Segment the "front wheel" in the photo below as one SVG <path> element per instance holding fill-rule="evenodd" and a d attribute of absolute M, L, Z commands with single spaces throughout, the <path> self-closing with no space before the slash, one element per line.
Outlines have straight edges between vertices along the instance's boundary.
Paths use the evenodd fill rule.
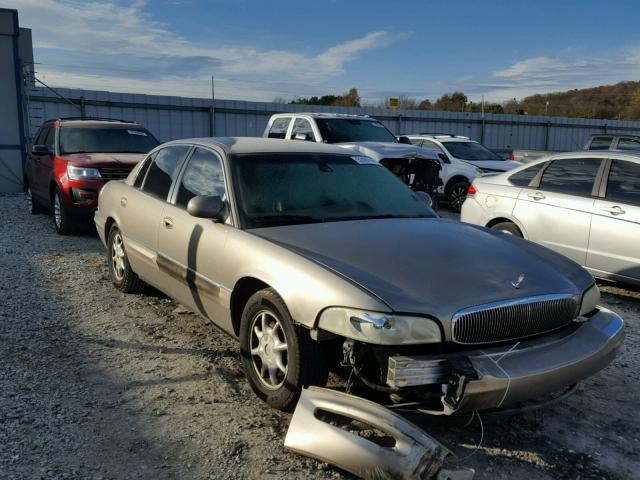
<path fill-rule="evenodd" d="M 500 231 L 506 234 L 513 235 L 518 237 L 523 238 L 523 236 L 518 226 L 511 222 L 502 222 L 492 226 L 492 228 Z"/>
<path fill-rule="evenodd" d="M 295 325 L 284 302 L 273 289 L 268 288 L 257 292 L 248 301 L 243 312 L 240 328 L 240 341 L 242 361 L 249 384 L 258 397 L 273 408 L 286 411 L 294 408 L 303 386 L 314 385 L 325 385 L 329 372 L 320 351 L 319 344 L 311 339 L 308 330 Z"/>
<path fill-rule="evenodd" d="M 467 194 L 470 186 L 470 183 L 464 180 L 459 180 L 461 181 L 457 181 L 449 187 L 447 195 L 447 201 L 451 210 L 455 212 L 460 212 L 462 205 L 466 199 Z"/>
<path fill-rule="evenodd" d="M 65 203 L 60 189 L 56 187 L 53 193 L 52 199 L 54 223 L 57 233 L 61 235 L 70 235 L 77 229 L 73 222 L 71 214 Z"/>

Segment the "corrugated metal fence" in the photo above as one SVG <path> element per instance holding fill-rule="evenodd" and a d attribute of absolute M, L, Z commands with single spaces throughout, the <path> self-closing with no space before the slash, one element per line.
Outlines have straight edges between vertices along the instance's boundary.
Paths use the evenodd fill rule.
<path fill-rule="evenodd" d="M 161 141 L 183 138 L 210 136 L 261 136 L 270 114 L 294 111 L 319 111 L 370 115 L 382 121 L 392 132 L 408 134 L 426 132 L 464 135 L 481 142 L 494 150 L 517 149 L 530 149 L 564 151 L 582 148 L 591 133 L 607 133 L 640 134 L 640 122 L 541 116 L 487 114 L 456 112 L 442 112 L 384 109 L 369 107 L 355 108 L 311 106 L 224 100 L 216 100 L 214 105 L 210 99 L 119 93 L 73 89 L 57 89 L 57 93 L 41 88 L 29 88 L 26 98 L 29 115 L 29 130 L 32 137 L 43 120 L 50 118 L 76 116 L 89 116 L 118 118 L 135 121 L 146 126 Z"/>

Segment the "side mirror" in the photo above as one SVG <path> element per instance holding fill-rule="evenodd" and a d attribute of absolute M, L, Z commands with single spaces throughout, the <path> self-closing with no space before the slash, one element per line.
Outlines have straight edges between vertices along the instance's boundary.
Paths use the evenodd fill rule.
<path fill-rule="evenodd" d="M 424 199 L 424 200 L 430 208 L 433 208 L 433 204 L 434 205 L 432 197 L 427 193 L 423 191 L 415 191 L 416 195 L 417 194 Z"/>
<path fill-rule="evenodd" d="M 438 156 L 444 163 L 450 164 L 451 162 L 447 155 L 439 151 Z"/>
<path fill-rule="evenodd" d="M 34 145 L 32 148 L 32 153 L 35 155 L 48 155 L 52 153 L 50 149 L 47 145 Z"/>
<path fill-rule="evenodd" d="M 398 138 L 398 142 L 402 144 L 407 144 L 411 145 L 412 143 L 410 139 L 406 136 L 399 136 Z"/>
<path fill-rule="evenodd" d="M 187 205 L 187 212 L 194 217 L 211 219 L 217 222 L 224 222 L 227 216 L 227 206 L 220 196 L 211 196 L 201 195 L 192 198 Z"/>

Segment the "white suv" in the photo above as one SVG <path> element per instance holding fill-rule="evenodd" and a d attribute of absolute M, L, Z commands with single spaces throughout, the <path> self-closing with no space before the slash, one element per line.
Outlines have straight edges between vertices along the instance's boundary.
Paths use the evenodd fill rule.
<path fill-rule="evenodd" d="M 434 150 L 415 146 L 406 138 L 397 139 L 384 125 L 374 118 L 368 116 L 327 113 L 285 113 L 272 115 L 264 131 L 263 137 L 334 144 L 346 148 L 373 159 L 393 172 L 413 189 L 426 192 L 433 196 L 437 187 L 441 182 L 438 176 L 442 163 Z"/>
<path fill-rule="evenodd" d="M 443 195 L 452 210 L 458 212 L 463 204 L 470 186 L 475 177 L 481 175 L 507 171 L 522 165 L 516 162 L 505 160 L 481 144 L 466 137 L 447 134 L 420 134 L 418 135 L 406 135 L 414 145 L 435 150 L 438 154 L 442 164 L 441 176 L 443 184 L 439 193 Z"/>

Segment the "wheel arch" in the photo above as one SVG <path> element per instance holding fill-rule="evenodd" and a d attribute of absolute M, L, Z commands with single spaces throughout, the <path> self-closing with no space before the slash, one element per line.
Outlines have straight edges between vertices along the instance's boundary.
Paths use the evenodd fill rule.
<path fill-rule="evenodd" d="M 236 336 L 239 337 L 240 331 L 240 325 L 245 305 L 251 296 L 257 292 L 264 289 L 273 287 L 264 281 L 252 276 L 246 276 L 239 279 L 233 287 L 230 299 L 230 313 L 233 331 Z"/>
<path fill-rule="evenodd" d="M 453 176 L 447 181 L 447 182 L 445 186 L 445 195 L 448 195 L 448 193 L 452 185 L 459 181 L 464 181 L 467 183 L 471 184 L 472 182 L 469 178 L 461 174 L 457 174 Z"/>
<path fill-rule="evenodd" d="M 485 226 L 487 228 L 492 228 L 496 225 L 500 223 L 513 223 L 521 232 L 524 239 L 528 239 L 528 236 L 526 230 L 518 220 L 512 217 L 503 215 L 504 216 L 499 216 L 491 219 Z"/>

